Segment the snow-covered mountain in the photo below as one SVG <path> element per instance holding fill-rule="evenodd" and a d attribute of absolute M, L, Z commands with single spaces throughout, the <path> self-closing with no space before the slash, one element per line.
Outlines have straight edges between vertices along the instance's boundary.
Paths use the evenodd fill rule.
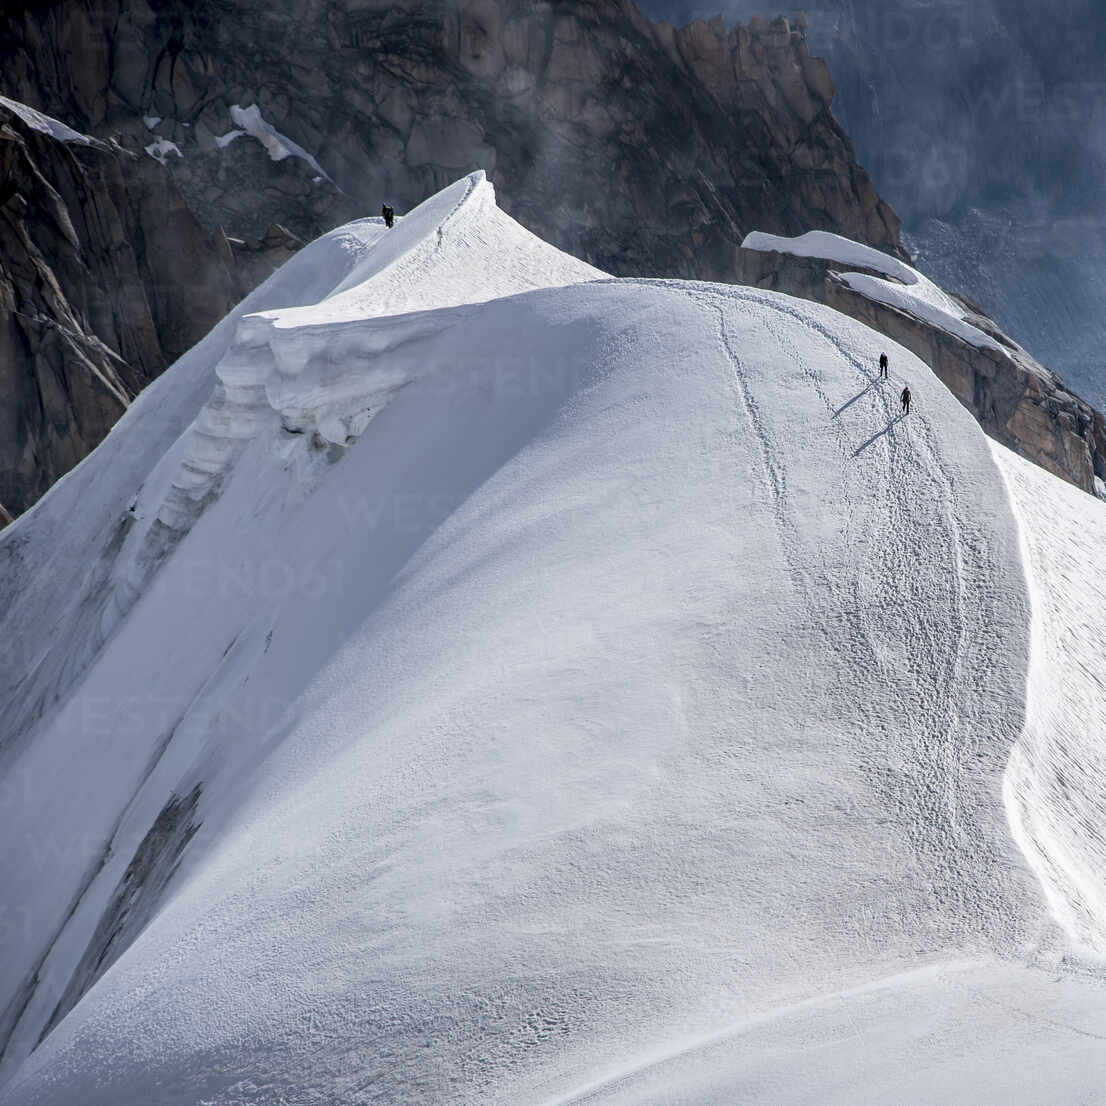
<path fill-rule="evenodd" d="M 892 381 L 878 382 L 879 334 L 827 307 L 756 289 L 670 280 L 612 279 L 537 239 L 496 208 L 490 183 L 474 173 L 423 204 L 389 231 L 371 219 L 333 231 L 300 253 L 137 400 L 101 446 L 1 536 L 0 886 L 5 888 L 0 979 L 2 1104 L 460 1103 L 983 1102 L 1095 1101 L 1106 1013 L 1101 763 L 1105 506 L 994 444 L 918 358 L 894 346 Z M 916 408 L 898 414 L 904 382 Z"/>

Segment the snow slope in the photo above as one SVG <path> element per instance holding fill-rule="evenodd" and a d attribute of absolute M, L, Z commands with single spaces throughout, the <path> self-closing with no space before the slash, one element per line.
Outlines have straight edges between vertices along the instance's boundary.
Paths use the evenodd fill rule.
<path fill-rule="evenodd" d="M 545 244 L 499 213 L 500 247 L 511 259 L 501 271 L 492 265 L 478 225 L 485 218 L 491 186 L 477 173 L 428 201 L 386 234 L 381 219 L 366 219 L 331 232 L 297 254 L 137 399 L 78 476 L 66 476 L 52 489 L 49 504 L 35 509 L 6 531 L 0 549 L 0 699 L 6 706 L 0 738 L 0 771 L 30 725 L 57 702 L 95 654 L 158 561 L 159 547 L 173 543 L 261 420 L 276 417 L 263 396 L 264 378 L 251 382 L 250 352 L 274 322 L 266 317 L 243 323 L 251 314 L 274 308 L 311 306 L 346 288 L 347 279 L 371 283 L 375 300 L 363 310 L 373 314 L 399 313 L 429 303 L 430 295 L 417 281 L 409 254 L 425 263 L 428 254 L 456 255 L 455 238 L 465 238 L 472 278 L 467 289 L 459 278 L 436 295 L 441 302 L 456 303 L 603 275 Z M 149 535 L 160 509 L 170 530 Z M 245 363 L 247 380 L 234 382 L 236 366 Z"/>
<path fill-rule="evenodd" d="M 217 495 L 244 449 L 266 429 L 275 433 L 276 472 L 295 463 L 300 498 L 312 488 L 312 470 L 326 464 L 294 380 L 326 375 L 330 394 L 351 403 L 350 420 L 364 426 L 364 402 L 390 394 L 375 383 L 383 375 L 394 390 L 404 382 L 367 357 L 418 331 L 418 322 L 402 318 L 374 351 L 373 326 L 355 354 L 345 336 L 321 329 L 315 356 L 307 344 L 300 360 L 277 367 L 273 352 L 257 335 L 272 328 L 274 317 L 249 315 L 248 309 L 283 302 L 293 286 L 301 308 L 343 286 L 350 272 L 372 285 L 379 301 L 396 308 L 406 295 L 426 298 L 411 276 L 409 255 L 424 256 L 427 237 L 433 254 L 454 255 L 456 238 L 468 243 L 469 295 L 478 298 L 603 274 L 557 251 L 502 216 L 497 224 L 510 263 L 495 269 L 482 254 L 483 240 L 470 228 L 485 217 L 492 186 L 478 172 L 432 198 L 383 236 L 383 226 L 372 220 L 326 236 L 296 258 L 134 404 L 154 417 L 123 420 L 91 460 L 62 482 L 4 538 L 12 562 L 5 583 L 12 600 L 4 631 L 14 644 L 0 750 L 10 833 L 0 847 L 0 880 L 14 904 L 0 975 L 0 1057 L 6 1067 L 31 1048 L 50 1019 L 118 880 L 167 797 L 160 794 L 151 814 L 140 798 L 160 762 L 190 707 L 202 713 L 210 704 L 198 700 L 208 673 L 256 612 L 251 583 L 229 598 L 212 588 L 218 610 L 208 634 L 189 631 L 173 671 L 164 671 L 173 650 L 150 653 L 149 641 L 163 642 L 166 631 L 160 617 L 126 620 L 168 557 Z M 199 563 L 186 557 L 174 585 L 188 612 L 204 570 L 231 565 L 225 553 L 208 551 Z M 295 435 L 283 429 L 289 418 L 267 400 L 267 373 L 271 389 L 300 399 Z M 146 627 L 147 641 L 138 647 L 155 670 L 146 675 L 115 636 L 134 641 L 134 625 Z M 263 514 L 245 535 L 254 565 L 262 565 L 267 535 Z M 170 445 L 165 432 L 183 413 L 194 413 L 192 424 Z M 264 594 L 286 587 L 283 577 L 270 582 L 261 569 Z M 442 298 L 458 303 L 467 291 L 460 284 Z M 382 271 L 406 286 L 391 293 Z M 82 809 L 79 834 L 66 812 Z M 130 456 L 136 461 L 157 461 L 141 476 Z M 84 744 L 89 761 L 84 772 L 76 747 Z M 131 802 L 139 805 L 130 822 L 124 815 Z M 74 543 L 87 517 L 88 537 Z M 61 552 L 53 548 L 60 532 L 66 535 Z M 210 394 L 196 411 L 197 391 Z"/>
<path fill-rule="evenodd" d="M 211 395 L 216 381 L 215 366 L 228 350 L 242 317 L 250 312 L 323 298 L 362 258 L 384 232 L 382 219 L 348 224 L 311 244 L 243 301 L 226 319 L 137 398 L 95 453 L 54 486 L 49 497 L 6 530 L 0 546 L 0 699 L 5 705 L 3 726 L 0 730 L 0 776 L 5 773 L 13 750 L 30 725 L 57 703 L 103 641 L 102 613 L 119 549 L 132 527 L 128 512 L 153 469 L 178 440 Z"/>
<path fill-rule="evenodd" d="M 1034 765 L 1016 779 L 1018 758 L 1058 724 L 1035 706 L 1041 588 L 1027 584 L 1023 539 L 1002 472 L 975 421 L 905 349 L 893 361 L 915 393 L 915 413 L 897 415 L 898 381 L 874 379 L 882 337 L 827 308 L 762 291 L 677 281 L 610 281 L 532 238 L 497 212 L 479 175 L 449 188 L 376 242 L 344 254 L 325 295 L 310 281 L 298 307 L 240 317 L 193 425 L 174 442 L 147 446 L 142 494 L 98 584 L 70 585 L 83 607 L 110 613 L 110 630 L 77 641 L 73 671 L 60 639 L 46 639 L 58 705 L 24 714 L 4 770 L 0 883 L 24 914 L 8 924 L 0 977 L 7 1024 L 2 1104 L 762 1102 L 1092 1101 L 1106 1023 L 1102 990 L 1085 960 L 1062 959 L 1072 933 L 1036 853 L 1023 860 L 1019 801 L 1052 786 Z M 58 504 L 122 479 L 110 441 L 0 539 L 101 541 L 95 510 L 66 521 Z M 69 613 L 67 595 L 37 587 L 13 603 L 23 626 Z M 178 366 L 160 402 L 200 389 Z M 1082 851 L 1076 803 L 1065 840 Z"/>

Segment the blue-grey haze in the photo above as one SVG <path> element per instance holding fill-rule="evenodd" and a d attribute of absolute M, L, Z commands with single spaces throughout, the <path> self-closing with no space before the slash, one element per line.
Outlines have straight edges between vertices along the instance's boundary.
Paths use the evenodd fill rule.
<path fill-rule="evenodd" d="M 903 217 L 906 242 L 921 267 L 952 290 L 968 292 L 1035 355 L 1100 407 L 1106 401 L 1106 210 L 1106 5 L 1096 0 L 822 0 L 807 10 L 811 49 L 828 59 L 837 89 L 834 109 L 883 195 Z M 722 13 L 729 22 L 758 12 L 772 18 L 779 9 L 745 0 L 640 0 L 646 13 L 678 23 Z"/>

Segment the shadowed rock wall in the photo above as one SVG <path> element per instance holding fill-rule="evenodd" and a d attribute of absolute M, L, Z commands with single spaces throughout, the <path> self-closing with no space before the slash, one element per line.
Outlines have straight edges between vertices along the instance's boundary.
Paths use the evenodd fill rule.
<path fill-rule="evenodd" d="M 6 38 L 0 37 L 9 92 L 97 134 L 113 133 L 137 150 L 161 137 L 181 150 L 165 154 L 168 168 L 200 219 L 235 235 L 257 236 L 276 221 L 306 240 L 355 215 L 377 213 L 385 199 L 402 212 L 470 170 L 486 168 L 507 211 L 549 241 L 615 273 L 731 279 L 739 240 L 754 227 L 792 234 L 817 226 L 897 252 L 899 220 L 879 199 L 830 109 L 833 87 L 827 66 L 809 53 L 803 29 L 782 19 L 731 28 L 699 22 L 681 30 L 646 20 L 629 0 L 474 0 L 387 4 L 299 0 L 276 7 L 261 0 L 204 0 L 187 4 L 137 0 L 72 0 L 6 16 Z M 315 158 L 324 175 L 300 156 L 271 159 L 254 136 L 226 137 L 240 128 L 230 112 L 255 104 L 267 124 Z"/>
<path fill-rule="evenodd" d="M 153 161 L 139 159 L 107 143 L 66 142 L 28 126 L 19 115 L 0 104 L 0 503 L 11 515 L 19 514 L 102 439 L 136 393 L 201 336 L 236 300 L 234 281 L 212 242 Z"/>

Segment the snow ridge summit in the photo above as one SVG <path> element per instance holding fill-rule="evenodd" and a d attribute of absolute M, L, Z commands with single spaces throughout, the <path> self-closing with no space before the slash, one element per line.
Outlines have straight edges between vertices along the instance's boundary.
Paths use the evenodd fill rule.
<path fill-rule="evenodd" d="M 611 279 L 532 236 L 496 208 L 491 184 L 475 173 L 397 221 L 359 220 L 309 245 L 137 399 L 102 445 L 0 536 L 0 780 L 0 881 L 11 904 L 0 967 L 0 1101 L 4 1106 L 326 1102 L 587 1103 L 1076 1101 L 1096 1095 L 1106 994 L 1090 966 L 1106 940 L 1095 735 L 1101 731 L 1102 600 L 1096 563 L 1106 507 L 997 447 L 919 358 L 835 310 L 765 290 L 673 280 Z M 1080 524 L 1057 525 L 1058 488 Z M 897 413 L 904 383 L 916 398 L 909 417 Z M 892 380 L 876 378 L 886 348 Z"/>

